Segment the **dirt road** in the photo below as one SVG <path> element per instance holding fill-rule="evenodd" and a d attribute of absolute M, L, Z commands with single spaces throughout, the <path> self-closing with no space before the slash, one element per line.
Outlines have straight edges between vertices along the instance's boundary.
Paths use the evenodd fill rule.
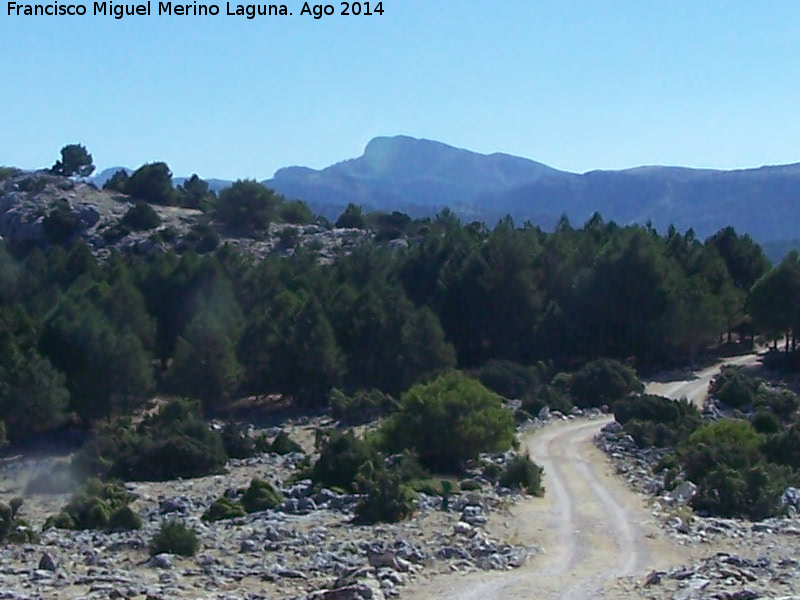
<path fill-rule="evenodd" d="M 593 438 L 611 416 L 594 421 L 568 421 L 549 426 L 526 437 L 524 441 L 535 461 L 545 468 L 546 498 L 526 500 L 514 507 L 506 525 L 506 532 L 515 543 L 527 545 L 539 544 L 546 549 L 546 553 L 534 557 L 522 568 L 509 573 L 495 574 L 446 575 L 408 588 L 401 596 L 412 600 L 450 599 L 455 600 L 508 600 L 523 599 L 559 600 L 608 598 L 605 585 L 618 577 L 642 573 L 680 563 L 686 551 L 663 537 L 641 498 L 614 474 L 607 459 L 593 444 Z M 709 381 L 719 369 L 718 365 L 698 373 L 692 379 L 647 385 L 648 391 L 676 398 L 685 397 L 702 403 Z M 752 364 L 756 359 L 755 354 L 728 360 L 726 364 Z"/>

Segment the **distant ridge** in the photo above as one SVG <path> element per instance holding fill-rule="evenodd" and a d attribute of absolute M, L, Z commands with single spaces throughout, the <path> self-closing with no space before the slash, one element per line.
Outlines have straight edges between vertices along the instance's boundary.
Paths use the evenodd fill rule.
<path fill-rule="evenodd" d="M 535 161 L 503 153 L 481 154 L 435 141 L 401 136 L 373 138 L 366 146 L 363 155 L 317 170 L 295 165 L 277 170 L 273 178 L 262 182 L 288 197 L 305 199 L 316 212 L 334 219 L 350 201 L 362 205 L 368 210 L 403 211 L 415 216 L 432 216 L 448 205 L 464 220 L 481 220 L 491 226 L 508 213 L 520 224 L 528 220 L 548 229 L 564 214 L 578 226 L 596 212 L 621 224 L 650 222 L 662 231 L 672 224 L 682 231 L 692 227 L 701 239 L 730 224 L 761 242 L 774 243 L 797 238 L 800 230 L 800 163 L 730 171 L 676 167 L 646 166 L 617 171 L 592 171 L 582 174 L 561 171 Z M 94 180 L 108 179 L 120 166 L 102 171 Z M 212 189 L 219 190 L 231 183 L 225 180 L 210 180 Z"/>

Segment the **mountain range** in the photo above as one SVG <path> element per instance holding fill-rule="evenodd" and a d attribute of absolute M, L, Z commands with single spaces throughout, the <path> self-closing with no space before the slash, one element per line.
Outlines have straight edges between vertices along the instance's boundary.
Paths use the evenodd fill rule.
<path fill-rule="evenodd" d="M 592 171 L 581 174 L 558 170 L 536 161 L 501 153 L 480 154 L 434 141 L 401 136 L 374 138 L 366 147 L 363 155 L 319 170 L 296 166 L 281 169 L 263 183 L 288 197 L 305 199 L 314 211 L 334 219 L 350 201 L 363 206 L 365 210 L 404 211 L 413 216 L 430 216 L 448 206 L 465 221 L 479 220 L 491 225 L 508 213 L 518 224 L 529 221 L 549 229 L 565 214 L 573 224 L 580 225 L 597 210 L 604 218 L 621 224 L 650 222 L 661 231 L 674 224 L 681 232 L 691 227 L 701 239 L 730 224 L 761 242 L 774 244 L 800 237 L 800 163 L 732 171 L 652 166 L 613 171 Z M 94 180 L 100 185 L 120 167 L 103 170 Z M 220 190 L 231 182 L 217 179 L 209 181 L 212 189 Z"/>

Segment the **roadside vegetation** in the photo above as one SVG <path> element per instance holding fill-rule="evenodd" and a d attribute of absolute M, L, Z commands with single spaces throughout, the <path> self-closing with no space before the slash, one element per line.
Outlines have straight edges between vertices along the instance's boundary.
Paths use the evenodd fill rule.
<path fill-rule="evenodd" d="M 697 484 L 697 492 L 691 501 L 693 508 L 704 514 L 759 519 L 780 514 L 786 507 L 781 504 L 781 495 L 787 487 L 800 485 L 800 417 L 797 413 L 800 401 L 791 390 L 769 386 L 762 380 L 748 376 L 738 367 L 726 367 L 710 382 L 709 395 L 721 418 L 704 422 L 695 406 L 684 400 L 678 402 L 654 396 L 632 396 L 616 403 L 613 408 L 616 419 L 640 447 L 656 446 L 668 450 L 658 468 L 666 469 L 668 486 L 684 479 Z"/>

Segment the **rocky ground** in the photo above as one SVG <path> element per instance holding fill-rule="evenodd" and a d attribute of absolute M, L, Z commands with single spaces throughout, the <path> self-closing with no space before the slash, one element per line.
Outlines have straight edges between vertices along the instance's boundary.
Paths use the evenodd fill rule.
<path fill-rule="evenodd" d="M 202 211 L 178 207 L 151 205 L 162 220 L 162 224 L 151 230 L 110 235 L 134 203 L 128 196 L 111 191 L 99 190 L 90 183 L 51 175 L 44 171 L 34 172 L 20 172 L 0 182 L 0 238 L 15 244 L 30 244 L 45 246 L 49 243 L 44 222 L 57 202 L 65 201 L 76 223 L 75 237 L 84 240 L 96 256 L 104 260 L 113 248 L 125 253 L 152 254 L 183 247 L 192 227 L 205 218 Z M 273 224 L 258 239 L 226 235 L 224 231 L 220 231 L 220 244 L 228 243 L 261 260 L 270 253 L 292 254 L 296 248 L 303 247 L 316 253 L 320 261 L 329 262 L 339 255 L 349 252 L 369 234 L 365 230 L 305 225 Z M 294 246 L 285 248 L 281 241 L 281 235 L 284 229 L 293 229 Z M 405 239 L 388 241 L 391 247 L 405 246 Z"/>
<path fill-rule="evenodd" d="M 520 498 L 507 490 L 497 490 L 485 481 L 479 490 L 454 495 L 447 510 L 442 510 L 442 498 L 420 494 L 416 516 L 396 525 L 356 526 L 351 521 L 358 497 L 327 490 L 312 492 L 310 481 L 287 482 L 303 454 L 278 455 L 266 453 L 251 459 L 230 461 L 226 474 L 187 480 L 131 483 L 126 486 L 137 498 L 133 505 L 145 520 L 142 530 L 126 533 L 48 529 L 42 533 L 40 543 L 0 547 L 0 599 L 146 598 L 271 599 L 286 598 L 331 599 L 396 597 L 405 582 L 438 573 L 508 570 L 522 565 L 539 548 L 519 546 L 497 534 L 493 523 L 503 519 L 509 507 Z M 207 507 L 228 490 L 247 486 L 253 477 L 269 480 L 282 489 L 286 499 L 277 509 L 208 524 L 200 519 Z M 147 545 L 162 521 L 176 516 L 198 531 L 202 548 L 192 559 L 163 554 L 150 558 Z M 22 460 L 4 465 L 0 479 L 0 500 L 7 501 L 24 491 L 25 483 L 36 470 L 47 469 L 53 460 Z M 28 495 L 21 514 L 39 531 L 46 518 L 64 505 L 69 495 Z M 311 430 L 320 423 L 289 426 L 290 435 L 309 444 Z M 509 458 L 508 454 L 483 457 L 502 465 Z"/>

